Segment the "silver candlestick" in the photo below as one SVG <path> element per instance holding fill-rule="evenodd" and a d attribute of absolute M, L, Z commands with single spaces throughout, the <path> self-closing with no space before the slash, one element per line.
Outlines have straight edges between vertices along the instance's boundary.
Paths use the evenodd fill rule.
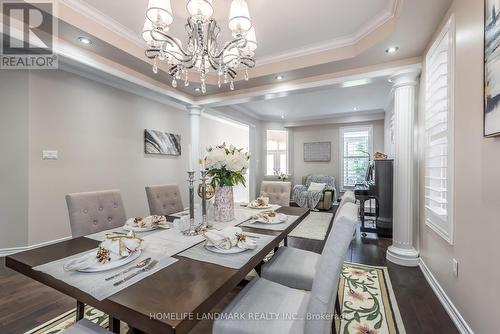
<path fill-rule="evenodd" d="M 183 232 L 184 235 L 189 236 L 195 236 L 199 234 L 196 229 L 194 210 L 194 176 L 195 172 L 193 171 L 187 171 L 188 175 L 189 189 L 189 210 L 190 220 L 189 229 Z"/>
<path fill-rule="evenodd" d="M 207 174 L 208 176 L 208 171 L 204 170 L 202 172 L 201 170 L 202 191 L 202 223 L 200 227 L 201 230 L 205 230 L 210 227 L 209 226 L 207 218 L 207 203 L 206 194 L 207 196 L 206 190 L 207 186 L 206 183 L 208 179 Z"/>

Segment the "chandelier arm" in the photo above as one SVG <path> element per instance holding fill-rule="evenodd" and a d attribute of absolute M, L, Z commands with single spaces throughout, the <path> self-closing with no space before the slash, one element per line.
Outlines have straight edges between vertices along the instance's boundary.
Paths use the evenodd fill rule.
<path fill-rule="evenodd" d="M 225 52 L 226 51 L 234 47 L 240 48 L 244 48 L 246 45 L 246 39 L 242 37 L 235 39 L 226 44 L 224 48 L 217 54 L 216 53 L 215 58 L 219 58 L 222 57 Z M 243 43 L 243 45 L 239 46 L 238 45 L 238 44 Z"/>
<path fill-rule="evenodd" d="M 256 64 L 256 62 L 253 58 L 247 57 L 241 57 L 240 59 L 240 63 L 248 67 L 249 68 L 254 68 Z"/>
<path fill-rule="evenodd" d="M 187 57 L 190 57 L 190 55 L 184 51 L 184 50 L 180 44 L 173 38 L 167 34 L 157 29 L 156 29 L 151 32 L 152 39 L 158 42 L 166 42 L 175 45 L 182 54 Z M 158 34 L 163 37 L 163 39 L 155 37 L 155 34 Z"/>

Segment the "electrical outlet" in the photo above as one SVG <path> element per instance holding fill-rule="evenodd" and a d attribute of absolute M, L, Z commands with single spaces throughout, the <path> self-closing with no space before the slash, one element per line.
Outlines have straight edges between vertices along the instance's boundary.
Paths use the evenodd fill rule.
<path fill-rule="evenodd" d="M 453 266 L 453 273 L 455 277 L 458 277 L 458 261 L 455 259 L 452 260 Z"/>
<path fill-rule="evenodd" d="M 57 160 L 58 158 L 58 151 L 54 150 L 43 150 L 42 153 L 42 159 L 45 160 Z"/>

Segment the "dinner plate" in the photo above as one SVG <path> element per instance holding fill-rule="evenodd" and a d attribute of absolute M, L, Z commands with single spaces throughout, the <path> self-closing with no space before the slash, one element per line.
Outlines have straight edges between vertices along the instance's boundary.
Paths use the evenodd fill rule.
<path fill-rule="evenodd" d="M 270 221 L 265 222 L 257 220 L 252 223 L 258 223 L 268 225 L 272 225 L 285 223 L 288 219 L 288 217 L 287 217 L 283 220 L 276 220 L 269 222 Z"/>
<path fill-rule="evenodd" d="M 152 225 L 147 227 L 137 227 L 126 224 L 123 227 L 123 229 L 127 231 L 140 232 L 145 232 L 154 230 L 158 227 L 156 225 Z"/>
<path fill-rule="evenodd" d="M 217 253 L 226 254 L 232 254 L 241 253 L 248 250 L 248 249 L 236 247 L 233 247 L 228 250 L 225 250 L 217 248 L 213 246 L 205 245 L 205 248 L 210 251 Z"/>
<path fill-rule="evenodd" d="M 115 261 L 108 262 L 103 264 L 97 262 L 91 266 L 83 269 L 79 269 L 78 271 L 81 272 L 90 273 L 107 271 L 113 269 L 120 267 L 132 262 L 133 261 L 138 258 L 141 254 L 141 250 L 137 250 L 137 251 L 131 253 L 127 256 Z M 93 254 L 95 253 L 95 249 L 92 253 Z"/>
<path fill-rule="evenodd" d="M 250 204 L 246 207 L 254 209 L 267 209 L 272 208 L 272 205 L 260 206 L 254 206 Z"/>

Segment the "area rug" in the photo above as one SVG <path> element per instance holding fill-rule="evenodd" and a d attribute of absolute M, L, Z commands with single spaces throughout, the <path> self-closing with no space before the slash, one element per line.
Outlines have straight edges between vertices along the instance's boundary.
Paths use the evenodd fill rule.
<path fill-rule="evenodd" d="M 333 213 L 323 212 L 310 212 L 310 214 L 287 236 L 292 237 L 296 237 L 309 239 L 320 240 L 324 240 L 333 217 Z"/>
<path fill-rule="evenodd" d="M 379 267 L 349 263 L 345 263 L 341 275 L 339 286 L 339 292 L 342 316 L 338 333 L 343 334 L 389 334 L 406 333 L 399 311 L 390 280 L 386 267 Z"/>
<path fill-rule="evenodd" d="M 338 334 L 406 334 L 405 329 L 399 311 L 386 267 L 377 267 L 345 262 L 340 279 L 339 292 L 342 314 L 340 324 L 337 320 Z M 26 333 L 27 334 L 57 334 L 74 323 L 75 311 L 74 309 Z M 108 316 L 92 307 L 86 306 L 85 318 L 95 322 L 107 329 L 108 323 Z M 240 288 L 232 292 L 214 308 L 214 312 L 221 312 L 230 301 L 237 295 Z M 192 334 L 210 333 L 212 322 L 201 322 L 193 329 Z M 126 334 L 127 328 L 126 323 L 121 323 L 121 332 Z"/>

